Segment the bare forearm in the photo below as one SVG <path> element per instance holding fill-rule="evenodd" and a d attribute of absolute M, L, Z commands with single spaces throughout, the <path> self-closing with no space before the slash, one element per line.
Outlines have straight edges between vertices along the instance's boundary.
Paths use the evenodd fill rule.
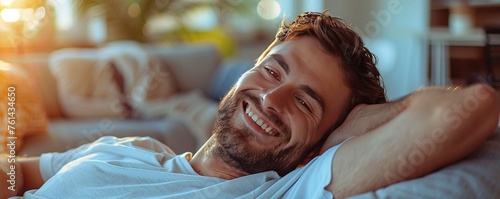
<path fill-rule="evenodd" d="M 42 186 L 44 182 L 42 177 L 41 176 L 39 166 L 39 157 L 24 157 L 26 158 L 21 158 L 20 157 L 19 162 L 21 165 L 22 170 L 24 178 L 24 182 L 22 192 L 33 189 L 37 189 L 41 187 Z"/>
<path fill-rule="evenodd" d="M 383 182 L 379 182 L 378 188 L 401 181 L 419 177 L 458 160 L 476 149 L 496 128 L 499 114 L 497 100 L 494 91 L 483 85 L 476 85 L 460 91 L 436 90 L 425 93 L 416 93 L 410 101 L 409 107 L 395 123 L 399 123 L 408 128 L 400 133 L 405 136 L 393 138 L 398 144 L 393 147 L 393 157 L 386 156 L 389 160 L 384 161 L 385 174 Z M 395 124 L 384 130 L 402 131 Z"/>
<path fill-rule="evenodd" d="M 420 103 L 416 103 L 412 111 L 431 112 L 426 115 L 423 113 L 415 115 L 423 120 L 421 130 L 414 131 L 413 133 L 416 138 L 426 139 L 431 138 L 436 144 L 436 157 L 435 161 L 429 161 L 422 165 L 422 169 L 435 169 L 461 158 L 475 149 L 495 130 L 498 124 L 499 112 L 498 98 L 495 92 L 491 87 L 484 85 L 474 85 L 459 91 L 446 91 L 439 97 L 418 96 Z M 423 125 L 428 123 L 430 125 Z"/>
<path fill-rule="evenodd" d="M 369 105 L 374 107 L 374 113 L 376 114 L 371 115 L 366 119 L 367 123 L 362 132 L 358 132 L 361 134 L 371 131 L 388 122 L 398 115 L 404 110 L 407 108 L 407 96 L 398 100 L 383 104 Z"/>
<path fill-rule="evenodd" d="M 339 149 L 333 161 L 333 180 L 329 187 L 336 197 L 344 197 L 378 189 L 397 182 L 414 178 L 424 175 L 457 160 L 469 153 L 482 143 L 495 128 L 498 121 L 498 105 L 494 93 L 483 85 L 479 85 L 455 92 L 443 90 L 424 91 L 416 93 L 409 98 L 407 108 L 389 122 L 370 132 L 351 140 Z"/>
<path fill-rule="evenodd" d="M 321 153 L 327 150 L 331 147 L 335 146 L 339 144 L 343 141 L 350 137 L 359 136 L 366 133 L 371 131 L 388 122 L 402 112 L 407 106 L 407 101 L 406 97 L 405 97 L 398 100 L 387 103 L 382 104 L 378 104 L 368 105 L 362 104 L 355 107 L 351 112 L 346 119 L 343 124 L 333 131 L 329 138 L 327 139 L 322 148 Z"/>
<path fill-rule="evenodd" d="M 43 180 L 40 174 L 39 167 L 39 157 L 12 157 L 6 154 L 2 154 L 0 161 L 0 187 L 3 191 L 0 191 L 0 198 L 7 198 L 11 196 L 21 195 L 27 190 L 39 188 L 43 184 Z"/>

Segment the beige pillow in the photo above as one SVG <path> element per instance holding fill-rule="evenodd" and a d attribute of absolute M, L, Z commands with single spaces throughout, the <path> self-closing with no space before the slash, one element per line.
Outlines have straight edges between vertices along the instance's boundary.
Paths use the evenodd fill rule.
<path fill-rule="evenodd" d="M 159 117 L 162 113 L 156 110 L 157 104 L 166 101 L 169 96 L 177 92 L 177 81 L 171 74 L 167 65 L 148 55 L 141 45 L 131 42 L 117 42 L 99 49 L 65 49 L 54 52 L 51 56 L 50 67 L 52 73 L 57 81 L 57 87 L 61 106 L 67 116 L 75 118 L 120 118 L 129 117 L 144 118 Z"/>
<path fill-rule="evenodd" d="M 197 140 L 198 148 L 202 146 L 206 140 L 210 137 L 212 133 L 212 129 L 217 115 L 218 104 L 210 100 L 204 96 L 200 90 L 194 90 L 187 93 L 185 93 L 174 95 L 168 100 L 164 106 L 168 118 L 175 119 L 181 121 L 193 134 Z"/>
<path fill-rule="evenodd" d="M 155 118 L 164 116 L 165 112 L 162 111 L 162 107 L 167 100 L 178 91 L 176 80 L 170 71 L 168 67 L 163 66 L 153 58 L 146 70 L 141 74 L 139 76 L 133 86 L 128 96 L 132 96 L 129 99 L 134 110 L 134 117 L 147 119 L 148 118 Z"/>

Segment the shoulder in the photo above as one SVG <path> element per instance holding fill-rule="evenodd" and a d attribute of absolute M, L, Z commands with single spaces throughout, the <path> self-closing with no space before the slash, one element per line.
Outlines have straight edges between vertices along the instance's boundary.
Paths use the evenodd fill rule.
<path fill-rule="evenodd" d="M 337 151 L 341 146 L 352 138 L 352 136 L 336 146 L 330 148 L 324 152 L 320 155 L 316 157 L 304 166 L 292 172 L 285 176 L 279 180 L 288 181 L 295 181 L 288 191 L 286 192 L 285 197 L 294 198 L 332 198 L 333 196 L 329 190 L 325 189 L 331 181 L 332 173 L 332 159 L 334 159 Z"/>
<path fill-rule="evenodd" d="M 167 146 L 161 142 L 153 138 L 149 137 L 127 137 L 119 138 L 112 136 L 105 136 L 95 141 L 92 145 L 100 145 L 123 146 L 127 146 L 137 148 L 150 150 L 161 153 L 165 152 L 169 154 L 175 155 L 174 151 L 172 150 Z"/>

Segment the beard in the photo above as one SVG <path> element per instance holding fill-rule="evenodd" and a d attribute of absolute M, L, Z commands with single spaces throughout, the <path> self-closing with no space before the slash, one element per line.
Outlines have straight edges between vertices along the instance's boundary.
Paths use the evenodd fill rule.
<path fill-rule="evenodd" d="M 236 93 L 234 86 L 223 99 L 221 102 L 213 131 L 215 138 L 212 144 L 212 154 L 221 159 L 227 164 L 236 169 L 251 174 L 267 171 L 276 171 L 281 177 L 295 169 L 307 156 L 314 148 L 313 145 L 307 146 L 302 143 L 298 143 L 291 146 L 285 146 L 290 140 L 291 132 L 275 114 L 268 112 L 263 112 L 272 122 L 278 126 L 281 140 L 276 145 L 256 148 L 250 142 L 256 139 L 256 133 L 245 125 L 235 125 L 234 119 L 239 118 L 234 116 L 238 109 L 242 109 L 242 104 L 244 99 L 258 106 L 260 104 L 258 99 L 244 92 Z"/>

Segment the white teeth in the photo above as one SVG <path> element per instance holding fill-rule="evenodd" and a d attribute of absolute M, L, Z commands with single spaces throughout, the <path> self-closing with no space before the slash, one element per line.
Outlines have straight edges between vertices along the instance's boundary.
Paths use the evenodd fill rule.
<path fill-rule="evenodd" d="M 263 129 L 266 129 L 267 128 L 267 124 L 263 123 L 265 124 L 261 125 L 262 130 Z"/>
<path fill-rule="evenodd" d="M 265 129 L 266 133 L 270 133 L 271 129 L 271 127 L 269 127 Z"/>
<path fill-rule="evenodd" d="M 274 133 L 271 133 L 272 128 L 267 125 L 262 119 L 258 118 L 258 116 L 251 111 L 250 110 L 248 107 L 245 112 L 250 117 L 251 117 L 254 122 L 259 126 L 267 133 L 274 136 Z"/>

